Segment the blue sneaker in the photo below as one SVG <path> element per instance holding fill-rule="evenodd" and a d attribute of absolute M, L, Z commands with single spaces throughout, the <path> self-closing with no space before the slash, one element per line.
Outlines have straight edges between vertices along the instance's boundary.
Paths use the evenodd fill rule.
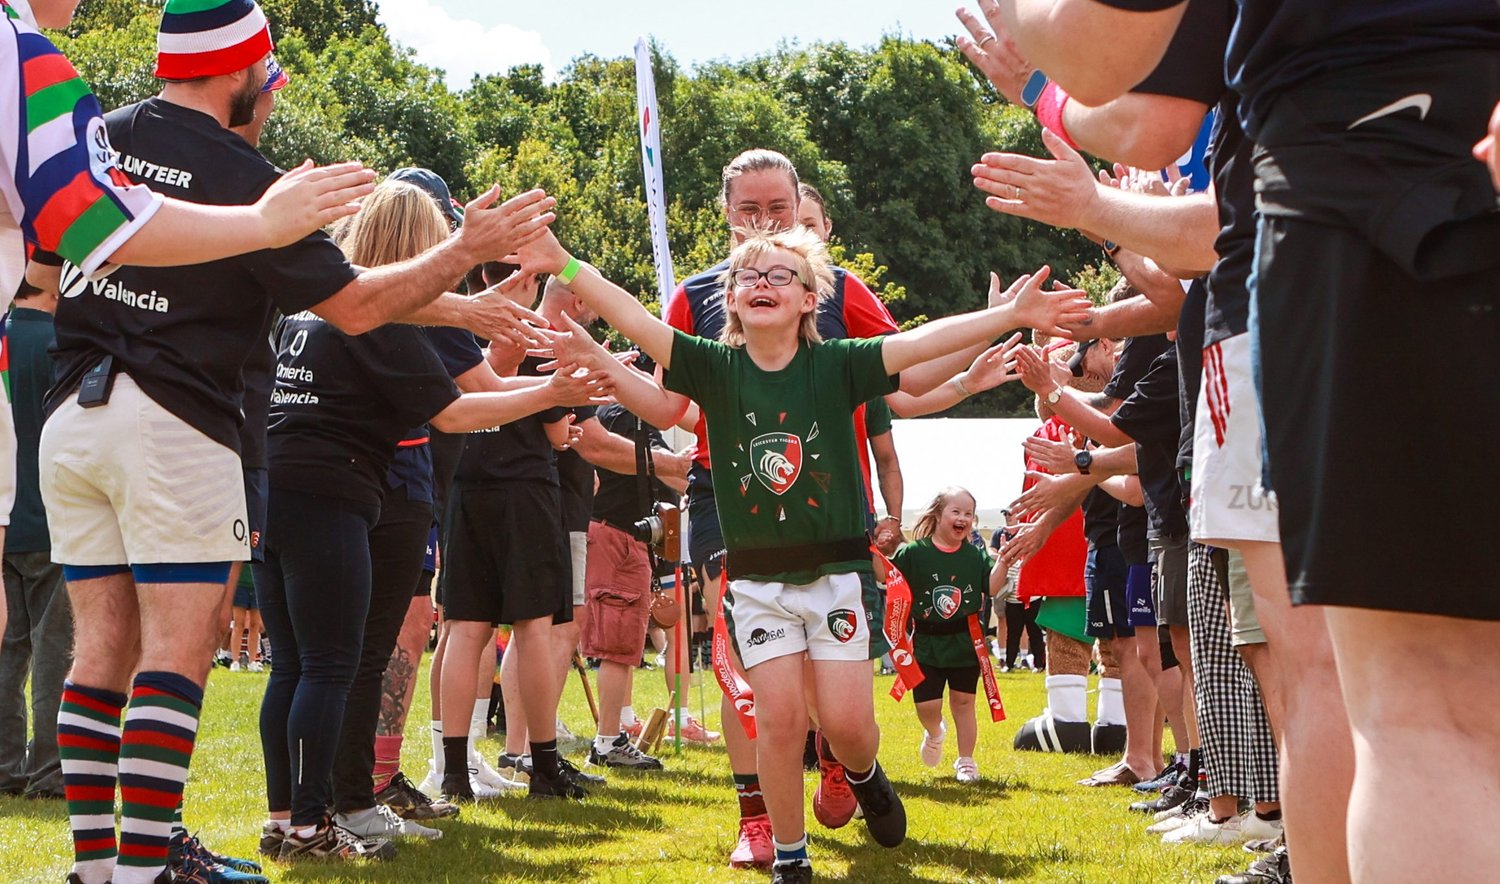
<path fill-rule="evenodd" d="M 270 884 L 269 879 L 262 875 L 260 865 L 250 860 L 220 855 L 210 850 L 195 836 L 189 836 L 183 830 L 175 833 L 169 846 L 168 867 L 174 874 L 174 881 L 196 884 Z"/>

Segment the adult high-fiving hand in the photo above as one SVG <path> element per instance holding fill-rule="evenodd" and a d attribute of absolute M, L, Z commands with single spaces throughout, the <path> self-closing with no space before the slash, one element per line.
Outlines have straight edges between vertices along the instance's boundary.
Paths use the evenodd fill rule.
<path fill-rule="evenodd" d="M 545 347 L 545 342 L 537 332 L 548 324 L 542 316 L 514 301 L 510 293 L 520 288 L 523 282 L 530 282 L 529 277 L 515 272 L 503 282 L 486 289 L 465 301 L 466 329 L 488 340 L 503 340 L 513 345 L 528 348 Z"/>
<path fill-rule="evenodd" d="M 1064 336 L 1066 332 L 1065 325 L 1078 323 L 1087 320 L 1091 304 L 1086 293 L 1078 289 L 1064 288 L 1044 291 L 1041 286 L 1051 275 L 1050 267 L 1045 265 L 1021 284 L 1010 306 L 1015 312 L 1015 318 L 1019 324 L 1053 336 Z"/>
<path fill-rule="evenodd" d="M 998 212 L 1021 217 L 1062 228 L 1087 228 L 1098 199 L 1094 172 L 1080 154 L 1049 130 L 1043 129 L 1042 138 L 1053 159 L 1046 159 L 1011 153 L 993 152 L 984 154 L 971 169 L 974 186 L 988 195 L 986 205 Z"/>
<path fill-rule="evenodd" d="M 526 191 L 496 205 L 501 190 L 497 184 L 466 205 L 463 225 L 458 235 L 461 243 L 469 249 L 475 263 L 500 260 L 545 234 L 556 217 L 552 210 L 557 201 L 540 189 Z"/>
<path fill-rule="evenodd" d="M 961 7 L 954 12 L 968 32 L 968 36 L 958 36 L 957 47 L 1005 98 L 1015 104 L 1021 104 L 1022 90 L 1033 69 L 1021 54 L 1004 26 L 998 2 L 994 0 L 979 0 L 978 6 L 984 17 L 983 23 L 969 9 Z"/>
<path fill-rule="evenodd" d="M 269 187 L 255 205 L 267 241 L 275 248 L 286 246 L 341 218 L 354 214 L 359 208 L 358 201 L 373 191 L 375 173 L 356 161 L 316 167 L 310 159 L 283 175 Z"/>

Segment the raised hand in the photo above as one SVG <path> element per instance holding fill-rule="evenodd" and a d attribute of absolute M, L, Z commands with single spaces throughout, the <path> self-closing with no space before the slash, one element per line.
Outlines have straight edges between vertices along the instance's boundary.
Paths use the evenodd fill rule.
<path fill-rule="evenodd" d="M 479 262 L 503 259 L 525 245 L 548 233 L 548 226 L 557 218 L 551 210 L 557 201 L 539 189 L 523 192 L 495 206 L 501 192 L 497 184 L 466 205 L 463 225 L 458 235 Z"/>
<path fill-rule="evenodd" d="M 994 0 L 979 0 L 978 5 L 986 21 L 982 22 L 969 10 L 960 6 L 954 13 L 967 30 L 969 36 L 958 36 L 957 47 L 1005 98 L 1015 104 L 1022 104 L 1021 92 L 1032 70 L 1004 27 L 998 3 Z"/>
<path fill-rule="evenodd" d="M 1051 533 L 1051 529 L 1040 523 L 1021 524 L 1017 529 L 1016 533 L 1000 552 L 999 564 L 1002 569 L 1007 570 L 1016 564 L 1025 562 L 1042 549 Z"/>
<path fill-rule="evenodd" d="M 468 299 L 465 308 L 469 321 L 465 328 L 489 340 L 502 340 L 512 345 L 530 349 L 546 346 L 546 342 L 537 332 L 548 325 L 543 317 L 513 300 L 511 294 L 530 281 L 530 277 L 515 272 L 505 280 Z"/>
<path fill-rule="evenodd" d="M 1066 288 L 1043 291 L 1041 287 L 1050 275 L 1050 267 L 1044 265 L 1021 286 L 1011 305 L 1020 324 L 1053 336 L 1066 336 L 1065 324 L 1076 324 L 1087 319 L 1091 305 L 1086 293 L 1077 289 Z"/>
<path fill-rule="evenodd" d="M 1016 371 L 1026 388 L 1039 396 L 1045 396 L 1064 383 L 1058 380 L 1051 362 L 1034 347 L 1024 347 L 1017 350 L 1014 355 Z"/>
<path fill-rule="evenodd" d="M 1070 486 L 1065 478 L 1028 470 L 1025 476 L 1029 479 L 1035 478 L 1036 482 L 1011 503 L 1008 509 L 1019 518 L 1024 519 L 1076 504 L 1077 496 L 1074 488 Z"/>
<path fill-rule="evenodd" d="M 1015 370 L 1014 355 L 1016 351 L 1025 347 L 1021 333 L 1017 332 L 1004 341 L 992 346 L 979 355 L 961 377 L 962 386 L 971 393 L 983 392 L 1019 378 Z"/>
<path fill-rule="evenodd" d="M 1072 446 L 1065 442 L 1055 441 L 1032 435 L 1023 441 L 1023 449 L 1027 457 L 1051 473 L 1056 474 L 1077 473 L 1077 467 L 1075 456 L 1077 452 Z"/>
<path fill-rule="evenodd" d="M 613 381 L 607 374 L 590 370 L 576 363 L 568 362 L 558 362 L 546 385 L 557 405 L 567 407 L 609 404 L 614 388 Z M 571 438 L 571 431 L 580 428 L 570 427 L 570 444 L 577 438 Z"/>
<path fill-rule="evenodd" d="M 1019 154 L 994 152 L 984 154 L 971 169 L 974 186 L 988 195 L 986 205 L 995 211 L 1025 218 L 1061 228 L 1087 227 L 1097 200 L 1095 176 L 1088 163 L 1059 137 L 1043 128 L 1042 139 L 1054 159 L 1042 159 Z"/>
<path fill-rule="evenodd" d="M 332 222 L 355 213 L 359 208 L 358 201 L 373 191 L 375 173 L 356 161 L 317 167 L 309 159 L 274 182 L 256 203 L 255 207 L 270 247 L 279 248 L 295 242 Z"/>
<path fill-rule="evenodd" d="M 525 272 L 536 274 L 558 274 L 565 268 L 571 256 L 556 238 L 552 231 L 544 230 L 540 235 L 530 240 L 516 250 L 508 259 L 520 265 Z"/>

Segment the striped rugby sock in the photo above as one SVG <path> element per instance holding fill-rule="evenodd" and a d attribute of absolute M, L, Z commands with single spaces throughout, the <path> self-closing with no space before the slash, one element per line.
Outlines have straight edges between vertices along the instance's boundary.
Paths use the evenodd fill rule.
<path fill-rule="evenodd" d="M 110 879 L 116 860 L 115 799 L 118 758 L 120 750 L 120 720 L 127 698 L 116 692 L 79 685 L 70 681 L 65 683 L 58 715 L 58 746 L 75 856 L 74 871 L 85 884 L 100 884 Z"/>
<path fill-rule="evenodd" d="M 204 691 L 180 674 L 157 671 L 137 673 L 122 731 L 119 768 L 122 813 L 119 856 L 112 881 L 116 884 L 151 884 L 166 865 L 169 842 L 188 771 Z"/>

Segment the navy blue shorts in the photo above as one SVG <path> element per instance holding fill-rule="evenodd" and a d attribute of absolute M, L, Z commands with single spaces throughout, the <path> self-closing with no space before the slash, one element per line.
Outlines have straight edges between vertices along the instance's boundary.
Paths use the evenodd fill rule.
<path fill-rule="evenodd" d="M 711 483 L 711 473 L 700 465 L 694 464 L 690 471 L 688 512 L 689 524 L 689 560 L 702 568 L 705 582 L 718 582 L 723 569 L 725 546 L 719 522 L 716 503 Z"/>
<path fill-rule="evenodd" d="M 1089 546 L 1085 570 L 1087 619 L 1085 634 L 1097 638 L 1116 638 L 1133 637 L 1136 631 L 1131 623 L 1130 606 L 1127 597 L 1128 569 L 1122 554 L 1116 545 L 1103 547 Z"/>
<path fill-rule="evenodd" d="M 1154 569 L 1151 564 L 1128 565 L 1126 591 L 1129 608 L 1129 625 L 1133 627 L 1156 627 L 1157 621 L 1153 598 L 1153 575 Z"/>

